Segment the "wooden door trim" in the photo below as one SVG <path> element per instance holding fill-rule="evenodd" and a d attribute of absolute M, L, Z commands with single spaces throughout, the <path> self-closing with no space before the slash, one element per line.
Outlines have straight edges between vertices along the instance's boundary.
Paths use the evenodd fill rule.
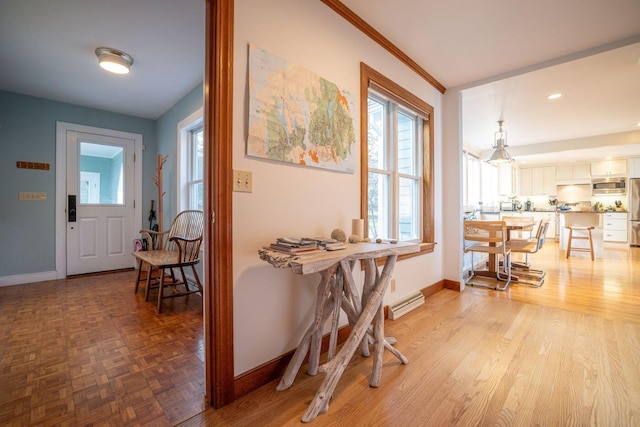
<path fill-rule="evenodd" d="M 233 297 L 232 193 L 233 105 L 233 86 L 234 0 L 206 0 L 206 27 L 204 92 L 205 152 L 204 208 L 207 219 L 205 233 L 208 246 L 205 250 L 205 263 L 204 272 L 206 287 L 204 298 L 205 356 L 206 370 L 206 398 L 208 403 L 218 409 L 234 400 Z"/>

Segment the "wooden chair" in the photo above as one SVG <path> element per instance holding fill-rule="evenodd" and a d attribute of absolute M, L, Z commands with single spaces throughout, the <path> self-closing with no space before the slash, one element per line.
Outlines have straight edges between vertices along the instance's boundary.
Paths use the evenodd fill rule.
<path fill-rule="evenodd" d="M 589 252 L 592 261 L 594 261 L 594 252 L 592 234 L 592 230 L 596 227 L 591 226 L 565 225 L 565 229 L 566 227 L 569 231 L 567 242 L 566 254 L 566 258 L 569 258 L 571 254 L 571 251 Z M 589 248 L 577 247 L 573 246 L 573 240 L 587 240 L 589 244 Z M 579 236 L 573 235 L 574 231 L 587 232 L 586 235 Z"/>
<path fill-rule="evenodd" d="M 521 253 L 525 254 L 525 263 L 512 262 L 512 269 L 518 277 L 518 283 L 535 287 L 539 287 L 543 284 L 546 271 L 531 269 L 528 260 L 528 255 L 538 252 L 543 246 L 546 240 L 546 235 L 549 225 L 549 221 L 541 220 L 537 229 L 535 238 L 523 240 L 521 239 L 512 239 L 507 242 L 507 246 L 511 249 L 512 253 Z"/>
<path fill-rule="evenodd" d="M 494 289 L 501 290 L 505 290 L 511 282 L 511 252 L 506 243 L 507 229 L 505 221 L 488 221 L 464 220 L 464 253 L 471 252 L 471 269 L 469 277 L 465 280 L 465 284 L 473 286 L 481 286 L 490 287 L 483 283 L 472 282 L 476 276 L 488 277 L 498 281 Z M 474 260 L 473 253 L 483 253 L 489 255 L 488 270 L 475 272 Z M 499 285 L 504 281 L 504 285 Z"/>
<path fill-rule="evenodd" d="M 140 232 L 146 240 L 149 250 L 133 253 L 139 261 L 138 275 L 134 292 L 138 291 L 141 273 L 144 264 L 149 265 L 146 281 L 145 300 L 149 300 L 149 293 L 152 288 L 158 288 L 158 312 L 161 312 L 163 299 L 187 295 L 198 292 L 202 294 L 202 286 L 195 267 L 199 262 L 200 249 L 203 237 L 204 221 L 203 211 L 187 210 L 178 214 L 169 229 L 163 232 L 159 232 L 151 230 L 141 230 Z M 184 271 L 184 267 L 191 267 L 196 287 L 192 289 Z M 180 278 L 175 274 L 174 269 L 180 270 Z M 159 271 L 159 276 L 154 278 L 154 270 Z M 170 288 L 170 294 L 165 293 L 165 288 Z"/>

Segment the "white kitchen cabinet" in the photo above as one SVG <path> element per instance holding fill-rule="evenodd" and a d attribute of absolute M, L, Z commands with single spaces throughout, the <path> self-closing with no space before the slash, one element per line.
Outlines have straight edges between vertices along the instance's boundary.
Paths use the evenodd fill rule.
<path fill-rule="evenodd" d="M 573 168 L 573 179 L 584 180 L 590 180 L 591 176 L 591 172 L 590 165 L 588 164 L 584 164 L 580 165 L 574 165 Z"/>
<path fill-rule="evenodd" d="M 547 239 L 551 239 L 555 240 L 556 236 L 556 215 L 554 211 L 553 213 L 549 213 L 547 218 L 549 222 L 549 226 L 547 230 L 546 237 Z"/>
<path fill-rule="evenodd" d="M 640 178 L 640 158 L 630 158 L 629 161 L 629 178 Z"/>
<path fill-rule="evenodd" d="M 523 196 L 532 196 L 532 168 L 520 168 L 520 187 L 519 194 Z"/>
<path fill-rule="evenodd" d="M 554 166 L 544 167 L 522 168 L 520 170 L 520 190 L 519 194 L 522 196 L 542 196 L 555 195 L 556 191 L 556 167 Z"/>
<path fill-rule="evenodd" d="M 556 176 L 558 181 L 569 180 L 573 179 L 573 166 L 569 165 L 559 165 L 556 169 Z"/>
<path fill-rule="evenodd" d="M 498 185 L 500 195 L 509 196 L 515 193 L 515 183 L 513 178 L 515 177 L 514 168 L 516 167 L 509 163 L 500 163 L 498 167 L 499 180 Z"/>
<path fill-rule="evenodd" d="M 609 242 L 627 243 L 627 226 L 628 224 L 626 212 L 608 212 L 604 214 L 603 223 L 603 240 Z"/>
<path fill-rule="evenodd" d="M 532 180 L 532 195 L 540 195 L 544 194 L 543 191 L 543 181 L 544 173 L 543 168 L 539 167 L 531 168 Z"/>
<path fill-rule="evenodd" d="M 557 168 L 554 166 L 543 167 L 543 169 L 542 193 L 537 194 L 539 195 L 555 195 L 556 193 Z"/>
<path fill-rule="evenodd" d="M 591 176 L 594 177 L 623 176 L 627 174 L 627 160 L 607 160 L 605 161 L 591 162 Z"/>
<path fill-rule="evenodd" d="M 561 165 L 556 167 L 556 184 L 562 185 L 565 184 L 569 184 L 588 183 L 591 178 L 591 164 L 580 164 L 578 165 Z"/>
<path fill-rule="evenodd" d="M 541 220 L 549 221 L 549 226 L 547 230 L 546 237 L 548 239 L 555 239 L 555 228 L 556 216 L 555 212 L 533 212 L 533 216 L 537 224 L 539 224 Z"/>

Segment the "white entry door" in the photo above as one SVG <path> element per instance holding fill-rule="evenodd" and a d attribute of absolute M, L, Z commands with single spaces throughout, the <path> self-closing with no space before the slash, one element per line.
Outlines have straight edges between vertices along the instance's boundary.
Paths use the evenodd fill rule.
<path fill-rule="evenodd" d="M 132 267 L 132 247 L 135 236 L 134 223 L 135 210 L 134 205 L 134 158 L 135 140 L 97 134 L 68 131 L 66 145 L 66 187 L 67 203 L 66 210 L 67 274 L 72 275 L 112 270 Z"/>

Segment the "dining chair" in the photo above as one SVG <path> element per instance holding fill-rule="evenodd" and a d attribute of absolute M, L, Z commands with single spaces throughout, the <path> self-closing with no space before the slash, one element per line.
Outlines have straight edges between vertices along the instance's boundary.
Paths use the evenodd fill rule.
<path fill-rule="evenodd" d="M 145 293 L 145 300 L 148 301 L 151 289 L 158 288 L 158 311 L 161 311 L 163 299 L 186 295 L 198 292 L 202 294 L 202 286 L 194 266 L 200 262 L 200 248 L 203 240 L 204 222 L 204 216 L 202 211 L 194 210 L 186 210 L 178 214 L 168 230 L 161 232 L 146 229 L 140 231 L 150 250 L 133 253 L 139 260 L 138 275 L 134 292 L 138 291 L 141 273 L 144 264 L 148 265 Z M 189 281 L 183 269 L 189 266 L 192 270 L 195 288 L 190 287 Z M 180 277 L 175 273 L 174 269 L 180 271 Z M 171 288 L 169 293 L 164 292 L 167 287 Z M 160 273 L 154 277 L 154 270 Z"/>
<path fill-rule="evenodd" d="M 546 272 L 543 270 L 532 269 L 528 261 L 528 255 L 538 252 L 543 246 L 546 240 L 546 235 L 549 225 L 549 221 L 541 220 L 537 229 L 535 238 L 527 239 L 511 239 L 506 243 L 512 253 L 520 253 L 525 255 L 525 262 L 523 263 L 512 261 L 512 274 L 517 276 L 517 283 L 535 287 L 540 287 L 543 283 Z"/>
<path fill-rule="evenodd" d="M 507 234 L 506 221 L 490 221 L 464 220 L 464 253 L 471 253 L 471 268 L 468 276 L 464 283 L 473 286 L 479 286 L 488 287 L 499 290 L 505 290 L 509 285 L 511 281 L 511 251 L 506 244 Z M 489 258 L 487 265 L 487 270 L 475 271 L 474 253 L 487 254 Z M 495 286 L 490 286 L 484 283 L 473 280 L 479 277 L 488 278 L 496 281 Z"/>

